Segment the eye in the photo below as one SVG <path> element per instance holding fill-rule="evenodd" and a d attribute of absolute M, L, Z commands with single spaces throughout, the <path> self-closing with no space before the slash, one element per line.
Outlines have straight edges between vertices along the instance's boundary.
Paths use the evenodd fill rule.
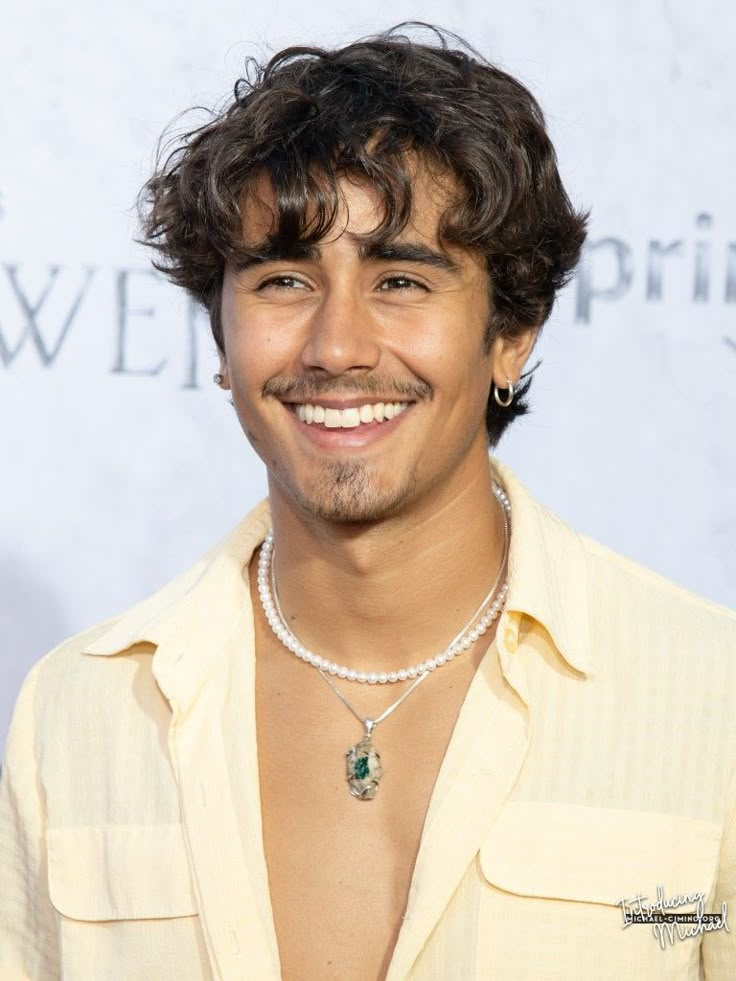
<path fill-rule="evenodd" d="M 306 285 L 295 277 L 287 275 L 277 275 L 268 278 L 258 285 L 257 290 L 262 291 L 269 288 L 284 289 L 288 290 L 295 289 L 307 289 Z"/>
<path fill-rule="evenodd" d="M 426 292 L 427 288 L 424 284 L 408 276 L 402 275 L 396 275 L 385 278 L 381 283 L 379 289 L 382 291 L 406 291 L 414 289 L 418 289 Z"/>

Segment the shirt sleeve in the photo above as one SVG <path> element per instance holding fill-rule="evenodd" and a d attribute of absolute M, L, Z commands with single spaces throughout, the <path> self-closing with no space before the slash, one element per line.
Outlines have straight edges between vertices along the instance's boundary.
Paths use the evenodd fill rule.
<path fill-rule="evenodd" d="M 702 963 L 707 981 L 732 981 L 736 976 L 736 922 L 732 923 L 730 918 L 736 915 L 736 765 L 730 783 L 729 797 L 730 805 L 730 815 L 726 822 L 724 834 L 722 839 L 715 893 L 712 909 L 714 913 L 720 913 L 724 905 L 726 910 L 726 926 L 720 929 L 704 933 L 701 947 Z"/>
<path fill-rule="evenodd" d="M 49 898 L 46 855 L 44 798 L 38 775 L 35 742 L 34 710 L 36 686 L 40 662 L 26 678 L 15 706 L 6 746 L 5 758 L 0 776 L 0 981 L 53 981 L 60 976 L 57 934 L 54 911 Z"/>

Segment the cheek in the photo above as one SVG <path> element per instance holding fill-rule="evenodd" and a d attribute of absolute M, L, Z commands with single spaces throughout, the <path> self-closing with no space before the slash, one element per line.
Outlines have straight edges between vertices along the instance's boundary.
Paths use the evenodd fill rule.
<path fill-rule="evenodd" d="M 255 388 L 260 389 L 265 381 L 280 371 L 279 364 L 283 354 L 279 340 L 284 335 L 265 322 L 254 311 L 246 296 L 239 293 L 233 281 L 226 278 L 222 300 L 222 322 L 224 346 L 233 381 L 241 391 L 249 392 Z"/>
<path fill-rule="evenodd" d="M 260 328 L 257 323 L 241 323 L 235 325 L 231 324 L 225 334 L 225 343 L 232 383 L 246 398 L 251 399 L 258 397 L 265 383 L 276 376 L 288 373 L 292 358 L 288 338 L 270 328 Z"/>
<path fill-rule="evenodd" d="M 484 391 L 490 387 L 491 369 L 490 361 L 478 336 L 466 334 L 462 325 L 457 325 L 456 329 L 434 336 L 428 334 L 415 336 L 399 355 L 410 370 L 430 384 L 438 398 L 444 398 L 453 402 L 461 397 L 465 402 L 472 401 L 471 394 L 476 393 L 482 400 Z"/>

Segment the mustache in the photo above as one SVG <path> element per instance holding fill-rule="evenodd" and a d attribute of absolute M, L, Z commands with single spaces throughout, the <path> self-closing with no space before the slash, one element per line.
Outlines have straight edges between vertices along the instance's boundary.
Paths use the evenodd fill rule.
<path fill-rule="evenodd" d="M 304 376 L 290 380 L 275 378 L 269 379 L 262 388 L 262 397 L 273 397 L 283 401 L 307 401 L 311 398 L 351 395 L 371 397 L 376 396 L 391 401 L 419 401 L 432 399 L 433 391 L 429 384 L 421 380 L 399 380 L 382 378 L 377 376 L 322 378 L 311 376 Z"/>

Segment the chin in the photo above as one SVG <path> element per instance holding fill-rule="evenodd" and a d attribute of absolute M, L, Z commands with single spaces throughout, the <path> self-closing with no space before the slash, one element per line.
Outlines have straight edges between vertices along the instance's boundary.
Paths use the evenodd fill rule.
<path fill-rule="evenodd" d="M 290 494 L 304 511 L 324 521 L 343 524 L 358 524 L 373 523 L 397 515 L 415 497 L 416 481 L 413 473 L 403 480 L 397 480 L 394 474 L 391 481 L 380 480 L 360 461 L 334 461 L 321 478 L 308 487 L 289 487 Z"/>

